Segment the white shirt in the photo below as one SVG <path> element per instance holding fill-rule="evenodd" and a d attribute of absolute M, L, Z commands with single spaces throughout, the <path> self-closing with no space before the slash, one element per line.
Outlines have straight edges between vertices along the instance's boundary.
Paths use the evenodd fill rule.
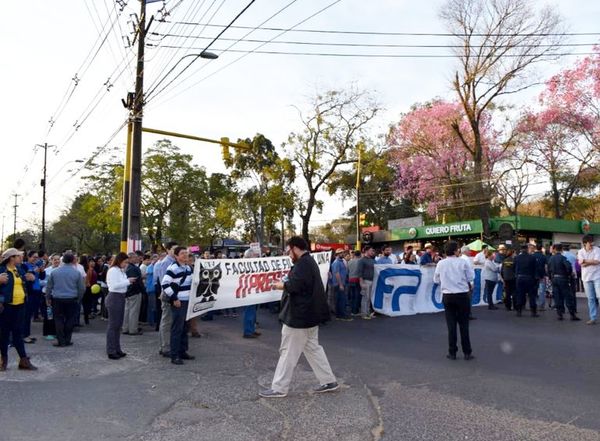
<path fill-rule="evenodd" d="M 86 272 L 84 268 L 81 264 L 77 263 L 77 269 L 84 279 L 86 278 Z"/>
<path fill-rule="evenodd" d="M 474 279 L 474 271 L 465 260 L 455 256 L 451 256 L 442 260 L 437 264 L 434 275 L 434 282 L 441 285 L 441 290 L 443 294 L 449 294 L 468 293 L 470 289 L 470 283 L 472 283 Z"/>
<path fill-rule="evenodd" d="M 475 256 L 474 260 L 474 264 L 483 266 L 485 263 L 486 258 L 485 255 L 485 251 L 481 251 Z"/>
<path fill-rule="evenodd" d="M 106 282 L 107 283 L 109 292 L 121 293 L 125 293 L 130 283 L 126 275 L 124 270 L 116 266 L 111 266 L 107 273 Z"/>
<path fill-rule="evenodd" d="M 594 265 L 584 266 L 582 265 L 582 281 L 585 282 L 591 281 L 600 280 L 600 265 Z M 584 260 L 600 260 L 600 247 L 592 246 L 592 251 L 586 251 L 584 247 L 579 251 L 577 256 L 580 264 L 582 264 Z"/>

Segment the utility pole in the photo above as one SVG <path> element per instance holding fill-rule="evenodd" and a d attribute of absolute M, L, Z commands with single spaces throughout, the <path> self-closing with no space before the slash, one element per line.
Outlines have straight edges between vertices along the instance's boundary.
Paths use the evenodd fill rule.
<path fill-rule="evenodd" d="M 361 170 L 362 148 L 362 144 L 358 146 L 358 157 L 356 177 L 356 214 L 356 244 L 355 249 L 361 251 L 360 221 L 360 176 Z"/>
<path fill-rule="evenodd" d="M 13 207 L 14 209 L 14 215 L 13 234 L 13 240 L 16 239 L 16 234 L 17 228 L 16 230 L 17 220 L 17 210 L 18 206 L 17 199 L 19 195 L 20 194 L 14 193 L 15 203 Z"/>
<path fill-rule="evenodd" d="M 131 118 L 132 126 L 132 138 L 129 199 L 128 228 L 127 246 L 128 252 L 132 252 L 141 249 L 141 188 L 142 146 L 142 128 L 144 97 L 143 81 L 144 77 L 144 55 L 146 28 L 146 0 L 141 0 L 140 15 L 139 19 L 137 39 L 138 39 L 138 48 L 135 91 L 134 95 Z"/>
<path fill-rule="evenodd" d="M 45 250 L 45 235 L 46 231 L 45 229 L 46 221 L 45 223 L 46 200 L 46 192 L 47 170 L 47 153 L 48 147 L 55 147 L 53 146 L 49 146 L 46 142 L 42 145 L 36 145 L 39 147 L 43 148 L 44 150 L 43 178 L 41 179 L 40 184 L 42 188 L 42 217 L 41 236 L 40 249 Z"/>

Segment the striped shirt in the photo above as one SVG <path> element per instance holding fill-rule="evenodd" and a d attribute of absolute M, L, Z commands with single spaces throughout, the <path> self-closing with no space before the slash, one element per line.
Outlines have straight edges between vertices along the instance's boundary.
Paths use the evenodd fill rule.
<path fill-rule="evenodd" d="M 177 262 L 176 262 L 169 266 L 162 280 L 161 284 L 163 293 L 167 295 L 173 303 L 175 300 L 188 301 L 189 299 L 192 282 L 192 273 L 191 268 L 187 265 L 181 265 Z"/>

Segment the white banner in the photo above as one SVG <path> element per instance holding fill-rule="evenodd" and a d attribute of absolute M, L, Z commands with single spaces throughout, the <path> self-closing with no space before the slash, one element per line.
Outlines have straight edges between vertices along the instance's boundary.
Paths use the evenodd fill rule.
<path fill-rule="evenodd" d="M 283 291 L 271 289 L 272 283 L 279 281 L 290 271 L 292 264 L 291 259 L 287 256 L 261 258 L 205 260 L 197 259 L 195 265 L 187 315 L 187 319 L 215 310 L 240 307 L 250 305 L 271 302 L 280 300 Z M 326 285 L 330 262 L 331 252 L 320 252 L 311 254 L 319 266 L 321 275 L 324 285 Z"/>
<path fill-rule="evenodd" d="M 371 298 L 374 310 L 379 313 L 390 316 L 414 315 L 420 313 L 430 313 L 443 311 L 442 296 L 439 285 L 433 283 L 433 277 L 435 270 L 435 266 L 425 266 L 401 264 L 397 265 L 375 265 L 374 279 Z M 472 306 L 488 305 L 484 296 L 484 284 L 481 277 L 482 267 L 475 265 L 475 275 L 472 302 Z M 503 283 L 498 282 L 494 291 L 494 304 L 502 301 Z"/>

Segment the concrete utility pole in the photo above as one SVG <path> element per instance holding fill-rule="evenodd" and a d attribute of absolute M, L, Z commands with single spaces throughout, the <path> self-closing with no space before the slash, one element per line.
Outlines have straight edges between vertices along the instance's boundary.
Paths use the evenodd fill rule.
<path fill-rule="evenodd" d="M 141 178 L 142 156 L 142 128 L 144 97 L 143 81 L 144 77 L 144 52 L 146 29 L 146 0 L 142 0 L 141 3 L 137 37 L 138 39 L 138 49 L 135 91 L 131 116 L 132 124 L 132 135 L 130 188 L 129 193 L 129 215 L 127 244 L 127 248 L 129 252 L 135 251 L 141 249 Z"/>

